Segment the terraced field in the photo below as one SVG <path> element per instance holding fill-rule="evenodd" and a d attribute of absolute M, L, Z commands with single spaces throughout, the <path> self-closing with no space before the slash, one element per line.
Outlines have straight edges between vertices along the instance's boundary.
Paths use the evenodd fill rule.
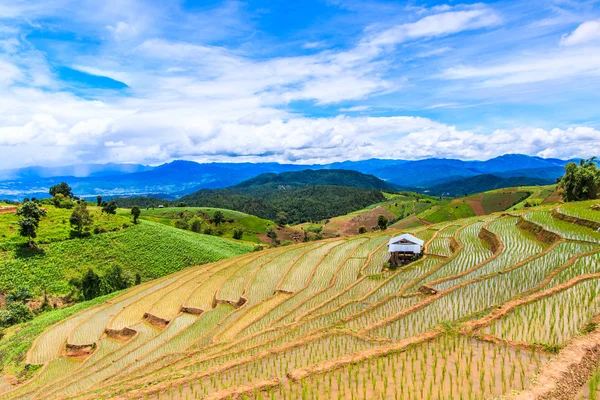
<path fill-rule="evenodd" d="M 27 361 L 37 373 L 29 380 L 7 379 L 0 382 L 0 399 L 98 399 L 121 398 L 166 399 L 391 399 L 595 398 L 600 388 L 600 234 L 594 224 L 600 221 L 594 202 L 531 208 L 506 213 L 478 216 L 407 230 L 426 241 L 423 258 L 397 270 L 387 270 L 387 242 L 393 233 L 383 232 L 339 238 L 256 252 L 202 266 L 189 268 L 136 287 L 58 323 L 39 336 L 27 354 Z"/>

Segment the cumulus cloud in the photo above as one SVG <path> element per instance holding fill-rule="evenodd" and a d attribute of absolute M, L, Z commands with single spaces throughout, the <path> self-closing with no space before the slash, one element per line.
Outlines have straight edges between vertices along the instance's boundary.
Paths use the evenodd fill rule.
<path fill-rule="evenodd" d="M 578 26 L 574 31 L 569 34 L 565 34 L 561 39 L 560 44 L 564 46 L 573 46 L 600 40 L 600 20 L 594 20 L 585 22 Z"/>
<path fill-rule="evenodd" d="M 319 41 L 303 45 L 314 51 L 275 57 L 252 53 L 250 45 L 232 46 L 180 35 L 164 29 L 168 22 L 149 12 L 142 1 L 127 0 L 121 8 L 112 0 L 105 8 L 90 0 L 84 3 L 98 8 L 84 18 L 91 35 L 98 35 L 101 46 L 74 56 L 70 47 L 58 59 L 76 70 L 120 81 L 131 87 L 125 93 L 89 90 L 84 98 L 55 78 L 44 53 L 30 49 L 19 53 L 26 40 L 3 38 L 0 47 L 6 52 L 0 59 L 0 153 L 0 169 L 33 164 L 64 164 L 80 162 L 121 162 L 160 163 L 179 158 L 207 161 L 239 160 L 314 163 L 377 157 L 415 159 L 434 156 L 479 159 L 517 151 L 528 154 L 566 158 L 599 154 L 600 133 L 593 127 L 579 126 L 563 129 L 521 128 L 498 130 L 481 128 L 476 131 L 462 129 L 428 118 L 409 116 L 366 117 L 371 106 L 338 107 L 375 96 L 396 94 L 419 84 L 404 78 L 407 68 L 420 68 L 400 63 L 398 59 L 434 62 L 443 56 L 451 60 L 423 79 L 435 80 L 435 88 L 444 81 L 470 81 L 487 88 L 570 77 L 597 76 L 600 66 L 600 53 L 592 48 L 557 46 L 558 50 L 478 64 L 456 64 L 461 46 L 444 41 L 454 35 L 498 26 L 504 20 L 498 11 L 487 5 L 455 6 L 421 9 L 401 22 L 374 24 L 344 46 L 325 46 Z M 418 110 L 463 107 L 463 99 L 431 97 Z M 226 15 L 231 24 L 235 24 L 242 3 L 229 2 L 226 7 L 209 15 Z M 26 15 L 12 6 L 0 11 L 0 18 L 21 18 Z M 302 112 L 293 106 L 299 102 L 332 113 Z M 183 24 L 208 20 L 200 15 L 184 15 Z M 33 14 L 46 10 L 33 0 L 29 4 Z M 75 2 L 63 0 L 70 10 L 77 10 Z M 335 116 L 336 109 L 341 113 L 358 113 Z M 405 105 L 391 101 L 401 109 Z M 405 55 L 412 45 L 414 52 Z M 318 118 L 310 115 L 333 115 Z"/>

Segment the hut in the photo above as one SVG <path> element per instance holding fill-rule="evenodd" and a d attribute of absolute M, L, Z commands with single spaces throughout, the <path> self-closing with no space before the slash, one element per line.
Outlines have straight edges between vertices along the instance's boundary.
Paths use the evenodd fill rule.
<path fill-rule="evenodd" d="M 410 234 L 404 234 L 391 238 L 388 243 L 388 249 L 390 256 L 390 261 L 391 265 L 396 266 L 403 265 L 421 255 L 423 249 L 424 241 Z"/>

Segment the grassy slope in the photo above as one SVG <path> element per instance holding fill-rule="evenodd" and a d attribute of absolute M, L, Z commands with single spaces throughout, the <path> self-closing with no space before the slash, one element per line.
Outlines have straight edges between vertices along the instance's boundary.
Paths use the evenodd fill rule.
<path fill-rule="evenodd" d="M 67 240 L 40 246 L 38 251 L 20 248 L 14 251 L 4 252 L 3 272 L 0 276 L 0 290 L 10 290 L 23 284 L 38 292 L 45 284 L 50 294 L 65 295 L 70 291 L 68 282 L 71 277 L 80 274 L 91 267 L 101 274 L 113 265 L 120 265 L 130 277 L 139 272 L 144 280 L 153 279 L 184 268 L 242 254 L 253 249 L 249 244 L 237 243 L 212 236 L 202 235 L 169 227 L 148 221 L 117 232 L 94 235 L 90 238 Z"/>
<path fill-rule="evenodd" d="M 549 185 L 547 186 L 536 186 L 526 187 L 520 188 L 531 192 L 531 196 L 528 198 L 520 202 L 514 206 L 509 209 L 511 210 L 519 210 L 524 208 L 527 200 L 531 204 L 541 204 L 549 200 L 550 196 L 554 193 L 556 189 L 556 185 Z M 550 203 L 554 203 L 552 200 Z"/>
<path fill-rule="evenodd" d="M 69 239 L 72 230 L 69 221 L 72 210 L 55 208 L 54 206 L 44 205 L 44 207 L 47 211 L 47 216 L 42 218 L 37 233 L 37 237 L 35 240 L 37 244 L 46 244 L 65 240 Z M 0 214 L 0 251 L 5 250 L 13 249 L 27 242 L 27 240 L 19 235 L 17 221 L 21 218 L 14 214 Z M 114 215 L 110 216 L 101 213 L 98 207 L 88 207 L 94 220 L 92 230 L 97 227 L 106 231 L 121 230 L 124 224 L 131 225 L 132 221 L 130 215 Z"/>
<path fill-rule="evenodd" d="M 429 197 L 427 196 L 415 194 L 416 195 L 394 194 L 382 192 L 387 201 L 372 204 L 360 210 L 337 217 L 331 218 L 327 224 L 301 224 L 296 227 L 310 230 L 322 226 L 327 234 L 332 236 L 342 228 L 350 220 L 372 210 L 377 207 L 381 207 L 398 219 L 410 219 L 412 213 L 418 214 L 433 206 L 433 203 L 423 202 L 417 200 Z M 411 227 L 418 226 L 418 222 L 417 225 L 412 224 Z"/>
<path fill-rule="evenodd" d="M 176 220 L 180 213 L 202 214 L 203 213 L 213 218 L 216 211 L 220 211 L 224 214 L 226 221 L 233 220 L 233 222 L 227 222 L 220 224 L 219 229 L 223 231 L 222 237 L 228 238 L 232 238 L 234 229 L 239 228 L 244 230 L 243 240 L 257 243 L 261 241 L 257 235 L 265 233 L 268 227 L 277 225 L 274 222 L 248 214 L 236 211 L 224 209 L 203 207 L 167 207 L 169 208 L 141 209 L 141 219 L 156 222 L 170 226 L 174 226 Z M 129 213 L 129 210 L 119 210 L 123 213 Z"/>
<path fill-rule="evenodd" d="M 428 221 L 437 223 L 438 222 L 448 221 L 475 216 L 475 213 L 469 203 L 463 200 L 445 200 L 438 203 L 439 208 L 431 213 L 428 214 L 422 217 Z"/>

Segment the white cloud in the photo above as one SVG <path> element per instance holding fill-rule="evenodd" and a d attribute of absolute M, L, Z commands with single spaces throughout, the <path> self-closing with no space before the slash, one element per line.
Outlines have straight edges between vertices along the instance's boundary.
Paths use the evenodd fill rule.
<path fill-rule="evenodd" d="M 540 54 L 527 57 L 520 57 L 516 60 L 502 64 L 482 66 L 461 66 L 448 68 L 440 76 L 447 79 L 472 79 L 480 82 L 481 86 L 488 87 L 497 87 L 518 84 L 532 83 L 572 77 L 589 76 L 600 76 L 600 48 L 594 47 L 574 50 L 558 50 L 549 54 Z"/>
<path fill-rule="evenodd" d="M 355 106 L 347 108 L 340 108 L 339 111 L 342 112 L 358 112 L 367 111 L 373 108 L 370 106 L 362 105 L 364 106 Z"/>
<path fill-rule="evenodd" d="M 112 34 L 115 40 L 128 40 L 136 37 L 141 32 L 137 26 L 128 24 L 128 23 L 122 21 L 118 21 L 114 26 L 110 25 L 106 27 Z"/>
<path fill-rule="evenodd" d="M 23 76 L 22 71 L 16 66 L 11 63 L 4 61 L 0 59 L 0 86 L 5 85 L 9 85 L 22 78 Z"/>
<path fill-rule="evenodd" d="M 569 34 L 565 34 L 561 39 L 560 44 L 564 46 L 573 46 L 582 44 L 594 41 L 600 40 L 600 20 L 594 20 L 585 22 L 578 26 L 574 31 Z"/>
<path fill-rule="evenodd" d="M 416 22 L 399 25 L 373 35 L 366 40 L 370 45 L 377 46 L 394 45 L 405 41 L 417 39 L 444 36 L 463 31 L 472 30 L 497 25 L 501 20 L 499 16 L 491 9 L 486 7 L 480 7 L 471 10 L 453 11 L 449 11 L 427 16 Z"/>
<path fill-rule="evenodd" d="M 101 77 L 105 77 L 124 83 L 128 86 L 132 84 L 132 79 L 130 73 L 109 70 L 105 70 L 100 68 L 81 65 L 73 65 L 72 68 L 79 71 L 92 75 Z"/>

